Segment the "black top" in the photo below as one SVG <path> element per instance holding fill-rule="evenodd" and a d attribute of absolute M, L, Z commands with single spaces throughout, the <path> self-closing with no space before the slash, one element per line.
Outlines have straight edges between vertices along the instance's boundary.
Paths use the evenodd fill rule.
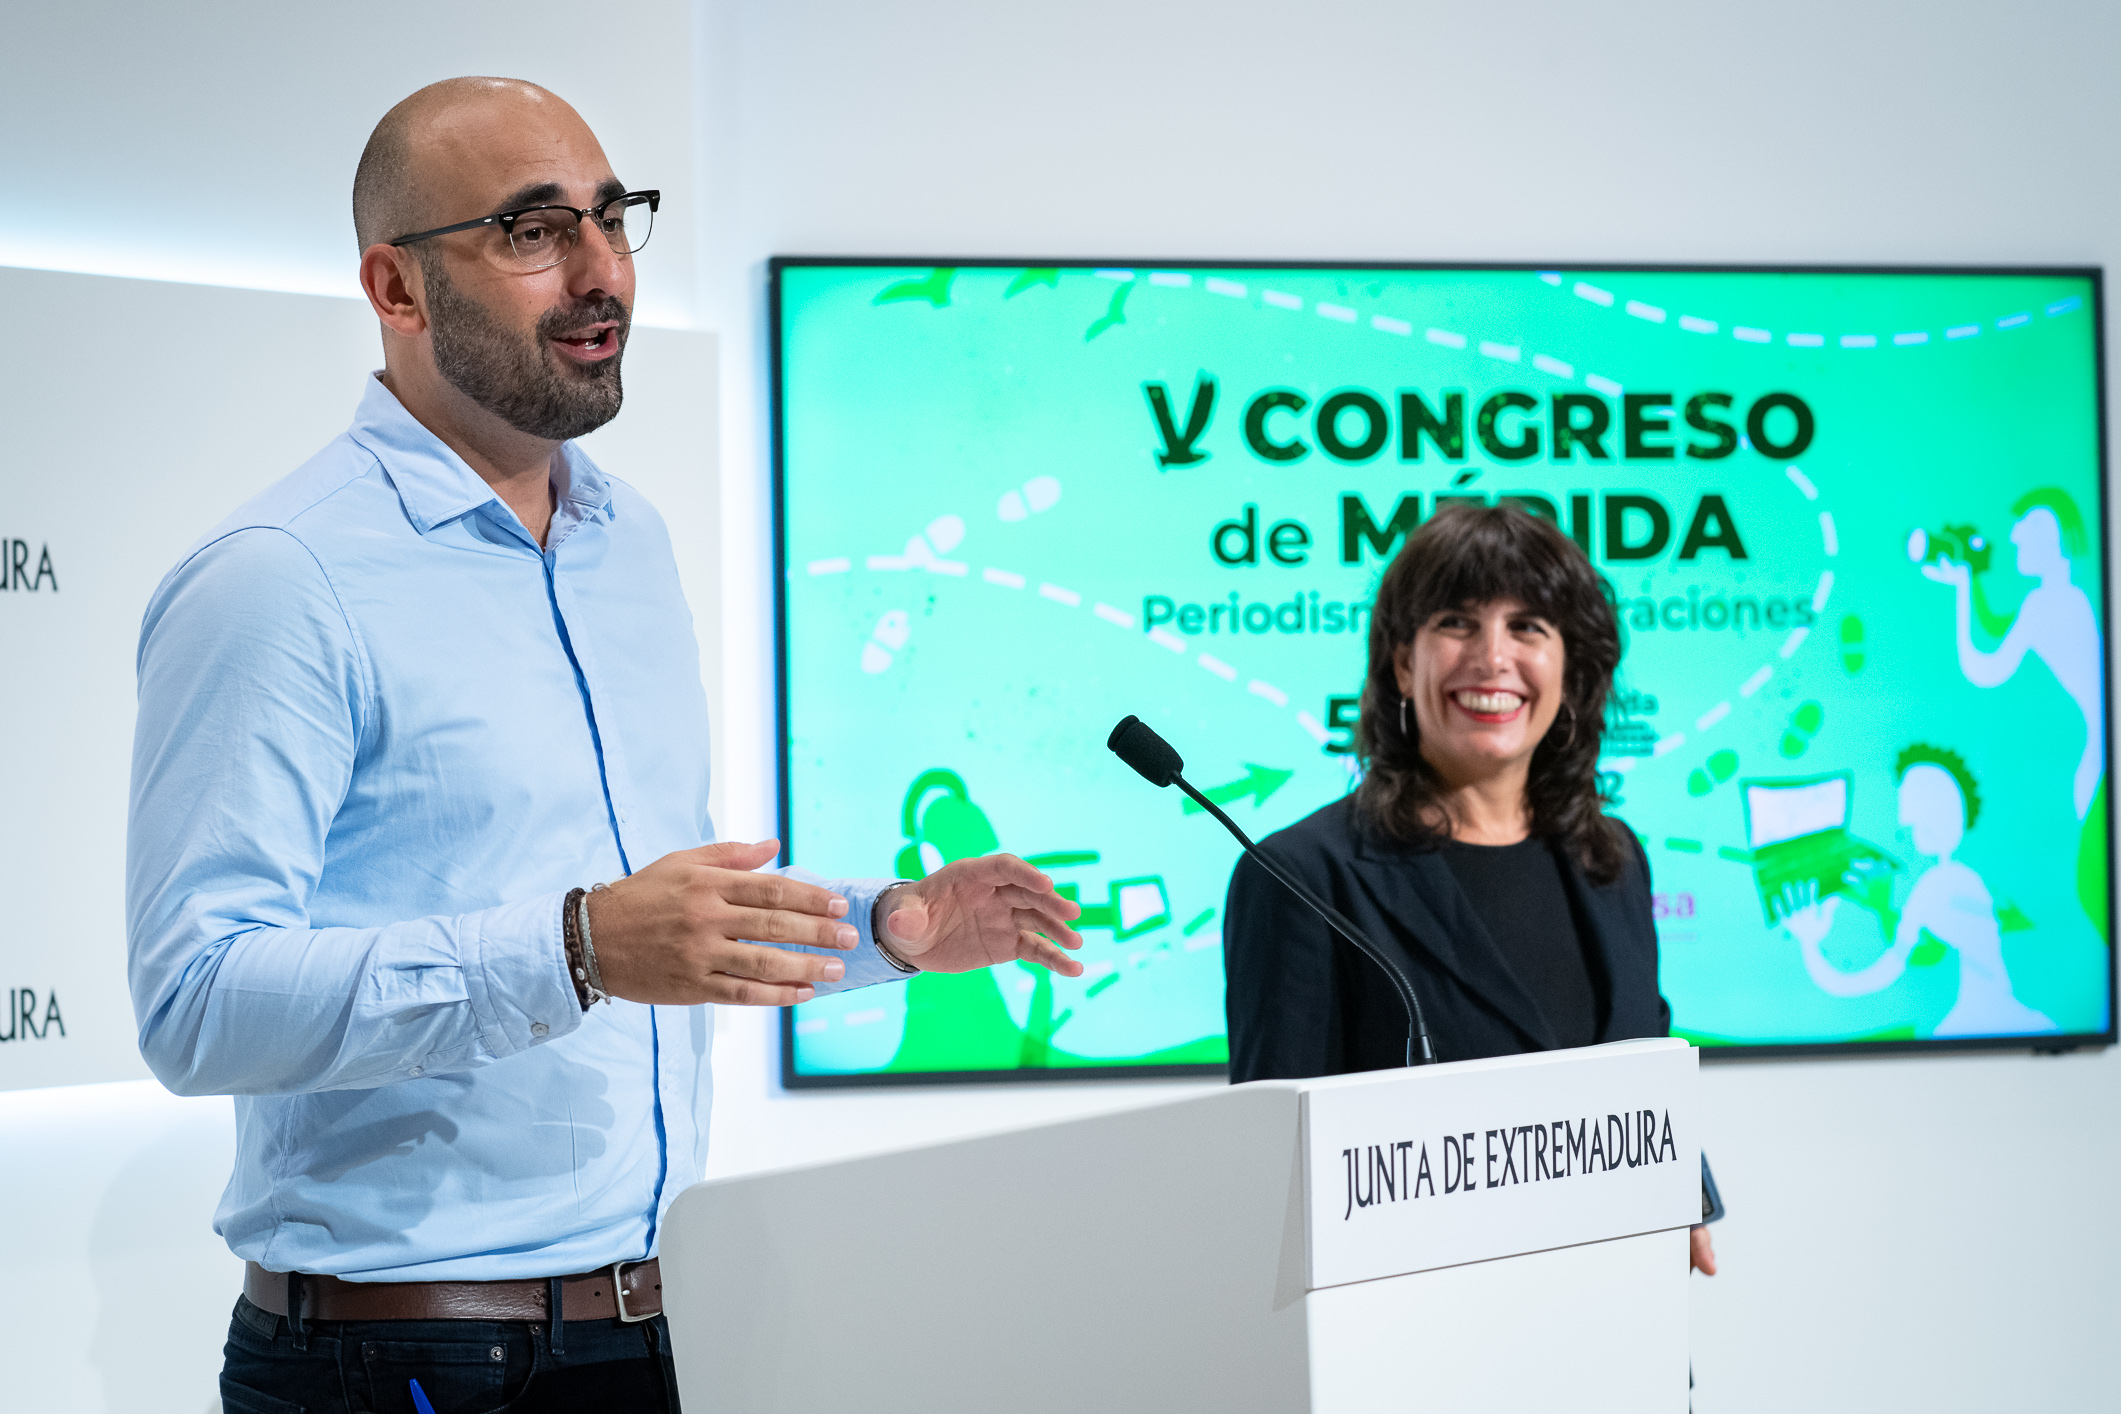
<path fill-rule="evenodd" d="M 1395 957 L 1420 995 L 1439 1059 L 1450 1061 L 1551 1049 L 1567 1044 L 1540 987 L 1503 948 L 1441 850 L 1389 838 L 1361 819 L 1351 796 L 1260 842 L 1265 853 Z M 1406 1065 L 1406 1017 L 1396 991 L 1380 970 L 1247 857 L 1239 859 L 1225 906 L 1226 1001 L 1233 1081 L 1311 1077 Z M 1592 883 L 1572 854 L 1548 855 L 1580 937 L 1580 955 L 1595 995 L 1593 1042 L 1668 1035 L 1670 1012 L 1658 990 L 1658 960 L 1647 859 L 1629 831 L 1622 874 L 1607 884 Z"/>
<path fill-rule="evenodd" d="M 1570 852 L 1519 846 L 1465 850 L 1408 844 L 1369 826 L 1348 796 L 1259 843 L 1276 864 L 1343 914 L 1406 972 L 1421 999 L 1438 1059 L 1452 1061 L 1544 1050 L 1570 1044 L 1579 1001 L 1555 1001 L 1571 984 L 1553 982 L 1546 970 L 1570 971 L 1559 938 L 1576 942 L 1575 963 L 1594 995 L 1592 1043 L 1669 1035 L 1670 1010 L 1658 990 L 1658 954 L 1647 858 L 1636 835 L 1624 828 L 1625 864 L 1616 880 L 1594 884 Z M 1249 857 L 1241 855 L 1226 898 L 1224 929 L 1231 1081 L 1302 1078 L 1399 1067 L 1407 1063 L 1407 1021 L 1396 990 L 1376 964 L 1338 936 Z M 1703 1220 L 1722 1216 L 1703 1156 Z M 1459 874 L 1466 853 L 1472 870 L 1507 874 L 1498 888 Z M 1552 888 L 1557 882 L 1564 903 L 1556 910 Z M 1529 925 L 1508 921 L 1521 910 Z"/>
<path fill-rule="evenodd" d="M 1560 1047 L 1591 1045 L 1597 1037 L 1602 1006 L 1554 850 L 1537 838 L 1499 847 L 1451 841 L 1442 847 L 1442 857 L 1501 955 L 1548 1021 Z"/>

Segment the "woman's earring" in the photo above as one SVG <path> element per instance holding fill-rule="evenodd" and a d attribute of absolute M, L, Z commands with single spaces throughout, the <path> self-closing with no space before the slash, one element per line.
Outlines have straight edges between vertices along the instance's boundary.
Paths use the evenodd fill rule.
<path fill-rule="evenodd" d="M 1404 739 L 1408 736 L 1408 699 L 1402 695 L 1399 706 L 1399 725 L 1401 734 Z"/>
<path fill-rule="evenodd" d="M 1574 730 L 1576 723 L 1576 715 L 1572 703 L 1564 702 L 1564 709 L 1568 714 L 1568 721 L 1567 730 L 1563 741 L 1557 749 L 1564 750 L 1573 743 Z"/>

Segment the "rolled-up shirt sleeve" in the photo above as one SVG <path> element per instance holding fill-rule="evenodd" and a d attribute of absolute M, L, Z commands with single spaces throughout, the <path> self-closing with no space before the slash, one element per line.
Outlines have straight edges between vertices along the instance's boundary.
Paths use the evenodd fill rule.
<path fill-rule="evenodd" d="M 308 907 L 323 872 L 332 822 L 351 784 L 372 708 L 372 688 L 357 635 L 322 567 L 297 538 L 278 528 L 251 528 L 222 537 L 186 560 L 158 589 L 143 624 L 127 850 L 128 972 L 143 1055 L 158 1078 L 177 1094 L 271 1094 L 371 1087 L 410 1077 L 479 1067 L 570 1031 L 582 1020 L 561 943 L 559 892 L 465 913 L 358 927 L 313 927 Z"/>
<path fill-rule="evenodd" d="M 848 900 L 849 910 L 844 921 L 855 927 L 859 938 L 856 948 L 845 951 L 799 944 L 773 944 L 792 950 L 840 958 L 845 965 L 844 976 L 837 981 L 812 983 L 819 996 L 887 982 L 904 981 L 909 974 L 893 966 L 877 949 L 873 928 L 873 914 L 876 901 L 884 891 L 902 880 L 882 879 L 826 879 L 798 867 L 784 867 L 775 871 L 808 884 L 824 887 Z"/>

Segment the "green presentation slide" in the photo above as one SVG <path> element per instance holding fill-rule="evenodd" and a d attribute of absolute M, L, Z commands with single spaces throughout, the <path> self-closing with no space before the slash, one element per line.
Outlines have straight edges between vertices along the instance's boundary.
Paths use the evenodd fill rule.
<path fill-rule="evenodd" d="M 785 830 L 793 863 L 826 872 L 919 878 L 954 860 L 1002 849 L 1038 863 L 1083 907 L 1084 976 L 1066 980 L 1021 963 L 823 998 L 794 1009 L 783 1025 L 789 1083 L 1223 1064 L 1222 908 L 1238 846 L 1176 790 L 1154 790 L 1104 748 L 1116 720 L 1136 713 L 1181 750 L 1191 778 L 1258 839 L 1345 795 L 1359 779 L 1351 744 L 1376 579 L 1411 529 L 1452 501 L 1514 502 L 1566 529 L 1609 582 L 1626 643 L 1601 760 L 1613 812 L 1644 840 L 1674 1031 L 1708 1047 L 2094 1039 L 2111 1033 L 2099 291 L 2096 272 L 919 265 L 782 260 L 774 268 Z"/>

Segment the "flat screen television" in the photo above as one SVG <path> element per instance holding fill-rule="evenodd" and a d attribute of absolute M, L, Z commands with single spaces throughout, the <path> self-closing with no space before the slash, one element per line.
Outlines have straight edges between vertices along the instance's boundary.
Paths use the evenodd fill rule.
<path fill-rule="evenodd" d="M 820 998 L 784 1016 L 781 1070 L 789 1086 L 1186 1073 L 1225 1063 L 1220 927 L 1235 843 L 1174 791 L 1154 791 L 1103 747 L 1114 721 L 1135 712 L 1180 748 L 1193 778 L 1258 838 L 1344 795 L 1359 779 L 1352 738 L 1374 582 L 1409 530 L 1452 500 L 1514 501 L 1573 535 L 1608 581 L 1626 644 L 1601 759 L 1611 807 L 1644 841 L 1674 1031 L 1716 1052 L 1739 1053 L 2110 1044 L 2114 993 L 2108 837 L 2107 570 L 2100 271 L 2087 269 L 1393 266 L 782 258 L 771 264 L 781 806 L 791 860 L 830 873 L 918 877 L 955 858 L 1006 849 L 1047 869 L 1084 908 L 1084 976 L 1059 979 L 1023 964 Z"/>

